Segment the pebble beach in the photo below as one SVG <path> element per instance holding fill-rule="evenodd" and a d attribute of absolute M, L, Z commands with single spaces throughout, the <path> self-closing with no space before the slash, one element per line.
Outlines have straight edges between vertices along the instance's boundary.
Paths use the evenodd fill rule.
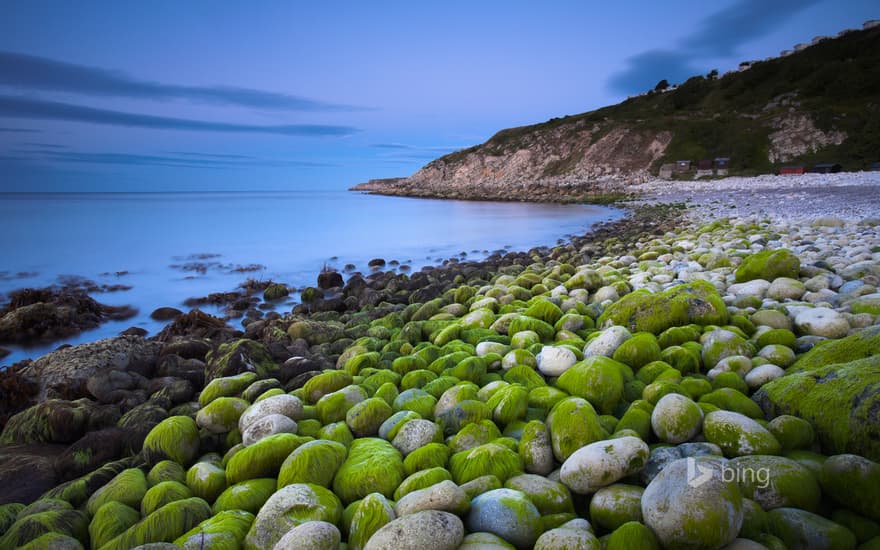
<path fill-rule="evenodd" d="M 325 278 L 326 285 L 291 311 L 246 316 L 237 327 L 196 310 L 177 316 L 154 338 L 130 334 L 55 351 L 1 373 L 8 419 L 0 437 L 0 547 L 127 548 L 504 549 L 717 549 L 878 548 L 880 539 L 880 171 L 673 182 L 654 180 L 631 187 L 630 216 L 563 243 L 516 252 L 497 252 L 484 260 L 451 262 L 408 274 L 387 271 Z"/>

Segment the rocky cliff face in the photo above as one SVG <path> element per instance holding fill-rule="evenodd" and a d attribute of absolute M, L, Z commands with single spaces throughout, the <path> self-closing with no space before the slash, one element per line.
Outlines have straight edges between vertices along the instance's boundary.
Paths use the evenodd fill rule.
<path fill-rule="evenodd" d="M 847 139 L 847 132 L 834 130 L 824 131 L 818 128 L 811 117 L 803 113 L 792 112 L 773 120 L 774 131 L 769 134 L 770 145 L 768 160 L 773 163 L 782 162 L 788 162 L 795 158 L 808 153 L 814 153 L 829 145 L 840 145 Z"/>
<path fill-rule="evenodd" d="M 407 196 L 507 200 L 574 200 L 619 191 L 628 183 L 641 182 L 648 178 L 651 165 L 663 154 L 672 137 L 668 131 L 655 132 L 609 123 L 589 123 L 582 118 L 551 125 L 541 125 L 503 130 L 484 144 L 448 155 L 431 162 L 410 177 L 385 180 L 373 180 L 352 188 L 357 190 Z"/>

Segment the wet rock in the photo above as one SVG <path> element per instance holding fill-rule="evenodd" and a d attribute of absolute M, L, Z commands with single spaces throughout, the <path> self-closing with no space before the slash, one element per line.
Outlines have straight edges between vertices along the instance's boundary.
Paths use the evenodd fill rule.
<path fill-rule="evenodd" d="M 181 310 L 171 307 L 160 307 L 151 312 L 150 316 L 153 320 L 160 321 L 167 321 L 171 320 L 175 318 L 179 315 L 184 314 Z"/>
<path fill-rule="evenodd" d="M 332 270 L 322 270 L 317 277 L 317 283 L 318 287 L 325 290 L 336 287 L 342 287 L 344 283 L 343 280 L 342 275 L 336 271 Z"/>

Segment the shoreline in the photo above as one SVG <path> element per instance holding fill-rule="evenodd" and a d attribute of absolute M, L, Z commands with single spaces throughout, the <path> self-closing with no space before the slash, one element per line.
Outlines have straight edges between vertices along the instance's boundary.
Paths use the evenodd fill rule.
<path fill-rule="evenodd" d="M 381 480 L 395 479 L 397 443 L 366 410 L 350 418 L 347 411 L 368 403 L 381 409 L 383 421 L 409 410 L 441 431 L 436 443 L 451 457 L 478 451 L 520 456 L 512 474 L 473 458 L 473 474 L 457 458 L 440 463 L 470 504 L 495 492 L 470 482 L 489 474 L 504 478 L 526 473 L 571 489 L 571 510 L 548 523 L 530 522 L 535 536 L 591 515 L 587 488 L 564 472 L 596 467 L 580 452 L 598 445 L 622 445 L 638 456 L 639 472 L 604 472 L 644 487 L 646 500 L 658 478 L 698 500 L 667 512 L 686 523 L 691 507 L 735 505 L 690 494 L 672 459 L 706 455 L 758 459 L 770 455 L 795 463 L 814 486 L 826 512 L 839 508 L 870 516 L 870 506 L 848 501 L 811 477 L 810 465 L 832 455 L 855 454 L 880 476 L 878 426 L 872 420 L 880 395 L 862 391 L 880 384 L 880 220 L 862 214 L 880 212 L 880 175 L 861 176 L 777 181 L 773 179 L 703 182 L 673 191 L 658 182 L 647 182 L 640 199 L 619 203 L 630 212 L 620 220 L 596 224 L 589 233 L 525 251 L 497 253 L 480 262 L 454 259 L 406 275 L 382 271 L 350 277 L 287 314 L 271 312 L 259 318 L 245 316 L 240 330 L 197 310 L 178 316 L 153 338 L 121 337 L 61 350 L 0 374 L 7 415 L 39 401 L 6 424 L 0 446 L 0 481 L 8 489 L 0 504 L 58 497 L 78 507 L 122 472 L 152 472 L 158 457 L 171 458 L 185 468 L 232 470 L 234 454 L 255 445 L 237 420 L 263 400 L 295 398 L 300 408 L 290 413 L 296 436 L 337 441 L 353 456 L 359 444 L 389 457 Z M 436 413 L 434 407 L 450 388 L 441 381 L 476 386 L 467 402 L 511 406 L 476 415 L 498 432 L 482 439 L 469 427 L 470 413 Z M 653 425 L 653 412 L 670 394 L 685 400 L 701 419 L 682 440 Z M 602 391 L 576 385 L 564 373 L 590 366 L 593 355 L 623 370 L 595 382 Z M 736 447 L 713 431 L 716 420 L 761 436 L 745 448 Z M 819 506 L 777 487 L 795 512 L 793 526 Z M 528 440 L 541 452 L 522 451 L 526 421 L 543 425 L 545 439 Z M 595 434 L 554 422 L 551 412 L 558 404 Z M 363 496 L 347 482 L 331 486 L 345 504 Z M 644 524 L 669 547 L 681 545 L 645 516 Z M 430 395 L 431 406 L 403 405 L 404 393 Z M 718 520 L 697 537 L 741 530 Z M 391 498 L 405 478 L 400 454 L 400 479 L 379 490 Z M 595 520 L 590 536 L 613 535 L 614 529 Z M 234 402 L 241 407 L 231 423 L 218 409 Z M 202 435 L 189 436 L 168 426 L 183 422 Z M 804 377 L 822 376 L 826 384 L 798 387 Z M 727 481 L 715 475 L 713 495 L 724 493 Z M 89 420 L 72 426 L 56 422 L 71 415 Z M 689 543 L 715 547 L 731 542 L 706 539 Z M 476 446 L 460 448 L 465 437 L 479 437 Z M 526 386 L 519 398 L 503 388 Z M 802 431 L 795 438 L 779 418 Z M 255 477 L 282 477 L 278 468 Z M 530 393 L 545 386 L 563 393 Z M 437 362 L 451 354 L 456 359 L 445 366 Z M 578 444 L 558 443 L 556 433 Z M 761 493 L 746 494 L 763 506 Z M 345 476 L 347 459 L 334 475 Z M 175 449 L 196 448 L 184 456 Z"/>

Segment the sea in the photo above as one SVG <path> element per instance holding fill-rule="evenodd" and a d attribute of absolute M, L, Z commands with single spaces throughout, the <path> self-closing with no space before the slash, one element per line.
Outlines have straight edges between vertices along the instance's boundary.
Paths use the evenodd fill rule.
<path fill-rule="evenodd" d="M 368 262 L 376 257 L 408 266 L 412 271 L 450 259 L 479 260 L 500 249 L 523 250 L 542 245 L 551 246 L 574 235 L 585 234 L 595 223 L 617 219 L 624 214 L 618 209 L 589 205 L 441 200 L 378 196 L 339 190 L 306 190 L 283 192 L 79 193 L 0 193 L 0 304 L 6 304 L 11 291 L 75 282 L 96 289 L 89 294 L 102 304 L 134 306 L 139 314 L 124 321 L 109 322 L 70 338 L 26 347 L 0 344 L 13 353 L 0 361 L 7 366 L 26 358 L 36 358 L 64 344 L 77 344 L 114 336 L 129 327 L 140 327 L 155 335 L 166 323 L 152 320 L 149 314 L 158 307 L 171 306 L 186 311 L 185 299 L 234 290 L 248 278 L 281 282 L 298 289 L 315 284 L 317 275 L 325 266 L 340 271 L 370 273 Z M 298 302 L 295 292 L 277 310 L 286 313 Z M 208 305 L 204 311 L 219 314 Z M 385 269 L 401 269 L 388 264 Z"/>

